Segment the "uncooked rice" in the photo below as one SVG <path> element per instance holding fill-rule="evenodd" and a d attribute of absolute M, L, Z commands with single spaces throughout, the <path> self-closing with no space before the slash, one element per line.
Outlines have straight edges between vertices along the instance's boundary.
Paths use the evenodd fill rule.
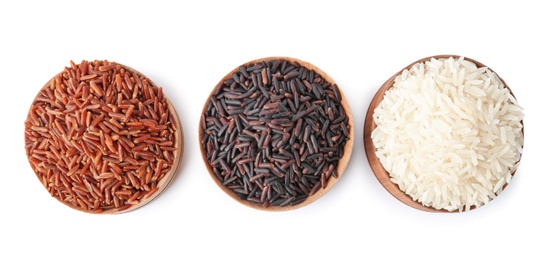
<path fill-rule="evenodd" d="M 430 61 L 417 63 L 397 76 L 392 87 L 388 89 L 373 115 L 376 127 L 372 133 L 372 138 L 377 156 L 393 182 L 397 184 L 402 191 L 425 206 L 450 211 L 465 211 L 484 205 L 498 195 L 512 178 L 521 158 L 523 143 L 522 121 L 524 117 L 523 110 L 518 104 L 516 99 L 504 85 L 497 75 L 486 67 L 479 68 L 472 62 L 461 58 L 431 59 Z"/>
<path fill-rule="evenodd" d="M 340 173 L 339 162 L 345 153 L 344 149 L 351 136 L 351 119 L 342 102 L 342 96 L 337 85 L 330 82 L 319 73 L 294 61 L 276 58 L 253 62 L 241 66 L 229 77 L 216 86 L 206 105 L 201 120 L 201 146 L 205 161 L 218 182 L 231 191 L 234 196 L 243 201 L 265 208 L 274 207 L 292 207 L 303 203 L 319 191 L 325 189 L 338 178 Z"/>
<path fill-rule="evenodd" d="M 92 213 L 124 212 L 145 203 L 159 192 L 161 181 L 168 175 L 174 163 L 177 125 L 162 89 L 151 83 L 149 79 L 114 62 L 96 60 L 91 62 L 83 60 L 79 65 L 73 62 L 41 89 L 32 104 L 25 122 L 25 147 L 29 163 L 38 178 L 51 195 L 65 204 L 79 210 Z"/>

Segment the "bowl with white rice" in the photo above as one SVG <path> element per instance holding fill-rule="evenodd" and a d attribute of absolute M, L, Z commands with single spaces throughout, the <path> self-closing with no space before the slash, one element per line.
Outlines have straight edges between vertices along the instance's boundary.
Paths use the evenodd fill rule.
<path fill-rule="evenodd" d="M 364 130 L 364 144 L 369 164 L 380 183 L 398 200 L 416 209 L 432 212 L 464 212 L 481 207 L 499 195 L 513 178 L 521 159 L 524 137 L 523 124 L 524 112 L 509 87 L 494 71 L 481 63 L 466 57 L 454 55 L 438 55 L 424 58 L 412 63 L 394 75 L 383 84 L 372 100 L 366 116 Z"/>

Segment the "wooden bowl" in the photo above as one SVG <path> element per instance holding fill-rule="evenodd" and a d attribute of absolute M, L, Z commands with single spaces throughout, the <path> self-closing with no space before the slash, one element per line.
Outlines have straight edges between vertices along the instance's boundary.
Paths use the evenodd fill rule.
<path fill-rule="evenodd" d="M 410 64 L 399 71 L 391 77 L 382 85 L 373 98 L 368 109 L 365 119 L 364 126 L 364 146 L 367 158 L 371 168 L 377 179 L 388 192 L 397 199 L 410 207 L 427 212 L 449 212 L 447 213 L 459 212 L 458 210 L 450 211 L 443 209 L 436 209 L 432 207 L 426 206 L 421 203 L 414 200 L 408 195 L 400 189 L 398 185 L 391 181 L 389 173 L 385 170 L 375 152 L 376 150 L 372 140 L 371 135 L 376 126 L 373 117 L 374 111 L 382 100 L 386 91 L 393 86 L 395 80 L 404 70 L 409 69 L 415 64 L 428 61 L 433 58 L 440 59 L 452 57 L 456 59 L 462 57 L 458 55 L 437 55 L 420 59 Z M 465 57 L 463 59 L 475 63 L 478 68 L 487 66 L 475 60 Z M 512 92 L 503 79 L 499 77 L 500 80 L 513 96 Z M 477 207 L 473 206 L 469 209 L 474 209 Z M 507 184 L 505 184 L 502 189 L 506 188 Z M 489 69 L 494 73 L 494 70 Z M 515 171 L 511 174 L 514 175 Z"/>
<path fill-rule="evenodd" d="M 184 150 L 184 138 L 183 129 L 177 113 L 173 106 L 166 96 L 167 109 L 171 114 L 175 124 L 174 145 L 175 150 L 173 154 L 173 162 L 169 171 L 158 181 L 156 186 L 157 190 L 153 193 L 140 199 L 134 204 L 128 207 L 112 208 L 100 211 L 87 211 L 80 207 L 78 207 L 66 201 L 61 200 L 59 197 L 54 197 L 59 201 L 68 206 L 79 211 L 96 214 L 117 214 L 129 212 L 135 210 L 144 206 L 151 202 L 162 194 L 172 181 L 176 175 L 179 169 Z M 116 63 L 126 70 L 126 71 L 148 80 L 150 86 L 157 88 L 157 85 L 143 74 L 132 68 L 122 64 Z M 39 94 L 46 88 L 50 87 L 56 77 L 62 75 L 65 71 L 58 74 L 46 83 L 34 100 L 33 104 L 37 101 Z M 25 144 L 28 145 L 28 136 L 27 129 L 25 129 Z M 29 116 L 31 112 L 29 109 Z M 27 151 L 27 157 L 28 155 L 28 149 Z"/>
<path fill-rule="evenodd" d="M 338 178 L 330 177 L 324 189 L 320 188 L 317 192 L 307 198 L 302 202 L 298 204 L 285 206 L 267 206 L 240 198 L 230 189 L 225 186 L 216 176 L 211 165 L 207 158 L 207 152 L 202 143 L 203 137 L 205 135 L 200 123 L 199 130 L 199 141 L 203 160 L 210 175 L 219 188 L 235 200 L 244 205 L 252 208 L 267 211 L 284 211 L 293 210 L 308 205 L 321 197 L 329 191 L 337 182 L 341 178 L 348 163 L 351 155 L 354 137 L 354 129 L 353 120 L 350 108 L 344 95 L 340 89 L 341 103 L 345 111 L 348 118 L 348 122 L 349 130 L 348 139 L 344 147 L 344 151 L 342 156 L 339 160 L 336 170 Z M 250 61 L 241 65 L 246 67 L 252 64 L 274 60 L 285 60 L 291 63 L 295 63 L 309 70 L 313 70 L 317 74 L 331 84 L 335 85 L 335 81 L 323 71 L 310 63 L 293 58 L 287 57 L 268 57 Z M 240 66 L 238 66 L 223 77 L 212 91 L 210 96 L 214 94 L 221 85 L 227 80 L 231 78 L 233 73 L 238 71 Z M 202 115 L 206 115 L 205 114 L 210 101 L 209 98 L 202 111 Z"/>

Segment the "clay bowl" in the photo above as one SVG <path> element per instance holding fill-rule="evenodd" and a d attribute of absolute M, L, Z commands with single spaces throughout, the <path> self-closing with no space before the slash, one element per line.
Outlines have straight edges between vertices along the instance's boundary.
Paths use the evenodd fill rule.
<path fill-rule="evenodd" d="M 256 209 L 268 211 L 285 211 L 297 209 L 310 204 L 326 194 L 337 182 L 342 176 L 351 156 L 354 134 L 353 120 L 350 108 L 344 95 L 339 89 L 341 100 L 341 104 L 345 111 L 348 118 L 348 122 L 349 130 L 348 139 L 344 147 L 344 151 L 342 156 L 339 160 L 338 165 L 335 169 L 339 178 L 329 178 L 325 187 L 320 189 L 312 195 L 307 197 L 304 201 L 294 205 L 280 206 L 270 205 L 266 206 L 261 203 L 254 202 L 238 197 L 236 193 L 225 186 L 216 176 L 213 170 L 212 162 L 208 161 L 206 148 L 202 141 L 205 134 L 200 121 L 199 134 L 199 141 L 203 160 L 210 175 L 218 187 L 235 200 L 244 205 Z M 324 72 L 310 63 L 293 58 L 287 57 L 268 57 L 250 61 L 241 65 L 245 67 L 258 63 L 281 59 L 291 63 L 295 63 L 307 69 L 312 70 L 318 75 L 331 84 L 335 84 L 335 81 Z M 218 89 L 224 82 L 232 77 L 233 73 L 239 71 L 240 66 L 238 66 L 221 79 L 212 91 L 202 111 L 202 121 L 204 121 L 204 115 L 206 114 L 207 108 L 210 102 L 210 97 L 215 94 Z"/>
<path fill-rule="evenodd" d="M 174 127 L 174 139 L 172 147 L 173 151 L 173 162 L 169 171 L 165 173 L 163 177 L 156 183 L 156 191 L 146 195 L 134 201 L 129 205 L 122 206 L 118 208 L 111 208 L 100 210 L 86 210 L 83 208 L 63 200 L 58 196 L 51 195 L 54 197 L 65 205 L 79 211 L 95 214 L 117 214 L 129 212 L 145 206 L 161 195 L 173 180 L 179 169 L 184 150 L 184 136 L 182 126 L 176 111 L 167 97 L 166 98 L 167 110 L 171 113 Z M 149 82 L 149 86 L 156 88 L 158 87 L 154 82 L 149 79 L 143 74 L 132 68 L 122 64 L 116 63 L 132 75 L 130 78 L 134 75 L 142 79 L 146 78 Z M 33 102 L 33 106 L 37 101 L 41 92 L 46 89 L 54 86 L 54 81 L 58 76 L 62 76 L 65 71 L 63 71 L 48 81 L 37 95 Z M 31 142 L 29 134 L 27 130 L 29 129 L 28 120 L 30 117 L 31 112 L 30 109 L 25 126 L 25 144 L 27 149 Z M 33 170 L 36 168 L 31 161 L 28 148 L 27 151 L 27 156 Z M 42 184 L 45 186 L 44 179 L 40 177 L 35 170 L 35 173 Z M 128 174 L 127 172 L 123 172 L 122 175 Z M 155 189 L 150 187 L 149 191 Z M 79 174 L 78 172 L 74 174 Z"/>
<path fill-rule="evenodd" d="M 443 209 L 436 209 L 432 207 L 426 206 L 419 202 L 413 200 L 412 197 L 403 192 L 399 187 L 399 186 L 391 181 L 389 173 L 385 170 L 375 152 L 375 148 L 372 140 L 371 135 L 376 126 L 373 117 L 374 111 L 382 100 L 386 91 L 393 86 L 395 80 L 404 70 L 409 69 L 415 64 L 428 61 L 432 58 L 440 59 L 453 57 L 453 58 L 457 59 L 462 56 L 456 55 L 437 55 L 423 58 L 413 62 L 396 73 L 385 82 L 379 89 L 373 98 L 368 109 L 364 122 L 364 136 L 363 136 L 365 152 L 366 152 L 367 159 L 374 174 L 383 187 L 394 197 L 403 203 L 413 208 L 428 212 L 439 212 L 452 213 L 459 212 L 458 210 L 450 211 Z M 464 57 L 465 60 L 475 63 L 478 68 L 487 66 L 471 58 Z M 506 88 L 508 88 L 511 94 L 513 94 L 503 79 L 499 75 L 499 78 Z M 477 209 L 473 205 L 470 210 Z M 507 184 L 505 184 L 502 189 L 506 188 Z M 489 68 L 494 74 L 496 72 Z M 511 174 L 514 175 L 515 171 Z"/>

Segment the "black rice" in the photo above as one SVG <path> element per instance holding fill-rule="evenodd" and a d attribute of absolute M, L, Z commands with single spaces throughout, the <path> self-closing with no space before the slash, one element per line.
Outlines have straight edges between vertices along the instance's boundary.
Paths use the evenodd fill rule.
<path fill-rule="evenodd" d="M 341 96 L 337 86 L 327 81 L 319 74 L 297 63 L 282 59 L 275 59 L 242 66 L 217 86 L 208 100 L 200 125 L 203 136 L 201 140 L 201 148 L 213 173 L 221 184 L 232 191 L 238 198 L 267 207 L 274 206 L 291 206 L 301 203 L 321 189 L 326 188 L 328 182 L 333 178 L 338 178 L 337 168 L 339 159 L 343 157 L 344 148 L 349 138 L 349 119 L 341 103 Z"/>

